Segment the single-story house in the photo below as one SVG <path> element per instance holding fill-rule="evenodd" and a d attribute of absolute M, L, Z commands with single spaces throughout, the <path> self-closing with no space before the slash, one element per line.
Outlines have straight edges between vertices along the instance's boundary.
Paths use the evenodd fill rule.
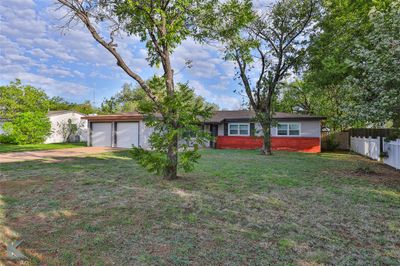
<path fill-rule="evenodd" d="M 49 111 L 47 115 L 51 123 L 51 134 L 45 141 L 45 143 L 60 143 L 66 141 L 62 132 L 62 125 L 67 123 L 70 118 L 71 122 L 78 125 L 78 130 L 77 135 L 73 136 L 72 135 L 73 139 L 85 142 L 87 139 L 87 120 L 80 119 L 85 116 L 85 115 L 75 111 L 67 110 L 63 110 L 59 111 Z M 2 125 L 7 121 L 0 118 L 0 134 L 4 134 L 4 130 L 2 129 Z"/>
<path fill-rule="evenodd" d="M 89 131 L 88 145 L 93 146 L 105 146 L 129 148 L 133 145 L 142 147 L 146 149 L 149 148 L 148 140 L 153 130 L 145 125 L 142 114 L 136 113 L 120 113 L 122 114 L 102 115 L 92 115 L 82 118 L 88 120 Z M 215 138 L 204 146 L 219 149 L 256 149 L 261 148 L 263 143 L 261 126 L 254 120 L 255 112 L 248 110 L 236 110 L 234 111 L 216 111 L 212 117 L 204 122 L 203 129 L 209 132 Z M 275 125 L 272 129 L 272 148 L 275 150 L 283 150 L 309 152 L 321 152 L 321 121 L 326 117 L 299 114 L 283 113 L 278 112 L 273 117 Z"/>

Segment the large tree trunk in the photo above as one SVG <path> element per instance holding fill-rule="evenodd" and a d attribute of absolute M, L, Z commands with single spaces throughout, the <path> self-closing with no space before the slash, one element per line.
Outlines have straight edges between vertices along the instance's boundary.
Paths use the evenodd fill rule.
<path fill-rule="evenodd" d="M 167 156 L 168 160 L 168 164 L 165 170 L 165 174 L 164 178 L 169 180 L 176 179 L 177 177 L 178 154 L 178 137 L 176 136 L 173 141 L 169 144 L 168 149 Z"/>
<path fill-rule="evenodd" d="M 261 153 L 264 155 L 272 155 L 271 136 L 271 128 L 272 120 L 270 115 L 265 113 L 263 113 L 258 116 L 259 117 L 261 117 L 261 119 L 259 119 L 259 121 L 263 131 L 263 146 L 261 150 Z"/>
<path fill-rule="evenodd" d="M 165 170 L 165 174 L 164 178 L 170 180 L 177 178 L 178 158 L 178 137 L 176 134 L 171 141 L 168 146 L 167 156 L 168 160 L 168 164 Z M 168 47 L 164 46 L 163 49 L 164 54 L 163 63 L 165 82 L 166 87 L 168 96 L 173 97 L 175 93 L 174 82 L 173 70 L 171 64 Z M 177 111 L 174 107 L 168 111 L 167 115 L 169 116 L 168 120 L 174 130 L 178 129 L 177 121 L 176 119 L 177 115 Z M 164 21 L 163 22 L 163 28 L 165 28 Z"/>

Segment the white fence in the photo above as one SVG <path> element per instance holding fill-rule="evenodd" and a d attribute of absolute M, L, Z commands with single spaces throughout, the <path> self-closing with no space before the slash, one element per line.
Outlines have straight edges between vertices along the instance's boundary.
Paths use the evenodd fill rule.
<path fill-rule="evenodd" d="M 359 154 L 363 155 L 375 160 L 379 160 L 380 150 L 380 138 L 378 137 L 377 139 L 361 137 L 351 137 L 350 140 L 350 150 Z"/>
<path fill-rule="evenodd" d="M 387 153 L 388 156 L 384 158 L 383 162 L 397 169 L 400 169 L 400 139 L 397 139 L 397 141 L 385 142 L 383 142 L 383 151 Z"/>
<path fill-rule="evenodd" d="M 350 150 L 357 153 L 365 156 L 375 160 L 380 160 L 380 142 L 381 144 L 380 137 L 375 139 L 370 137 L 369 138 L 363 137 L 350 137 Z M 400 139 L 396 140 L 397 141 L 385 142 L 383 138 L 382 144 L 383 142 L 383 151 L 388 155 L 383 158 L 383 162 L 397 169 L 400 169 Z"/>

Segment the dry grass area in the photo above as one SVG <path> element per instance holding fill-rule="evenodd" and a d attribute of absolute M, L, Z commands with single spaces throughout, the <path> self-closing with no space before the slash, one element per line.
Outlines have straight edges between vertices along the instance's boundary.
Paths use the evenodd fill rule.
<path fill-rule="evenodd" d="M 56 162 L 40 161 L 0 164 L 0 258 L 0 264 L 49 265 L 300 265 L 400 265 L 400 173 L 377 163 L 355 155 L 335 153 L 309 154 L 280 152 L 271 157 L 259 156 L 256 151 L 205 150 L 199 164 L 193 173 L 183 174 L 179 180 L 169 182 L 148 173 L 133 162 L 125 152 L 110 153 L 83 158 L 74 158 Z M 5 260 L 5 242 L 14 239 L 24 239 L 20 249 L 29 256 L 29 261 L 13 262 Z"/>

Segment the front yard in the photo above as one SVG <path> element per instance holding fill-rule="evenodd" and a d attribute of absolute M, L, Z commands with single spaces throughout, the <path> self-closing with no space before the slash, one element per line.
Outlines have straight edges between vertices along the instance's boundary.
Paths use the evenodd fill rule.
<path fill-rule="evenodd" d="M 20 248 L 29 256 L 30 264 L 117 265 L 184 265 L 188 264 L 197 265 L 316 265 L 320 264 L 363 265 L 379 264 L 400 265 L 400 173 L 374 162 L 355 155 L 335 153 L 309 154 L 280 152 L 269 158 L 258 155 L 256 151 L 214 150 L 204 150 L 202 158 L 194 173 L 182 174 L 181 180 L 165 181 L 148 173 L 139 167 L 123 152 L 111 153 L 83 158 L 68 158 L 60 162 L 36 161 L 17 163 L 0 164 L 0 237 L 2 241 L 16 238 L 25 240 Z M 5 244 L 0 246 L 0 257 L 5 254 Z"/>

